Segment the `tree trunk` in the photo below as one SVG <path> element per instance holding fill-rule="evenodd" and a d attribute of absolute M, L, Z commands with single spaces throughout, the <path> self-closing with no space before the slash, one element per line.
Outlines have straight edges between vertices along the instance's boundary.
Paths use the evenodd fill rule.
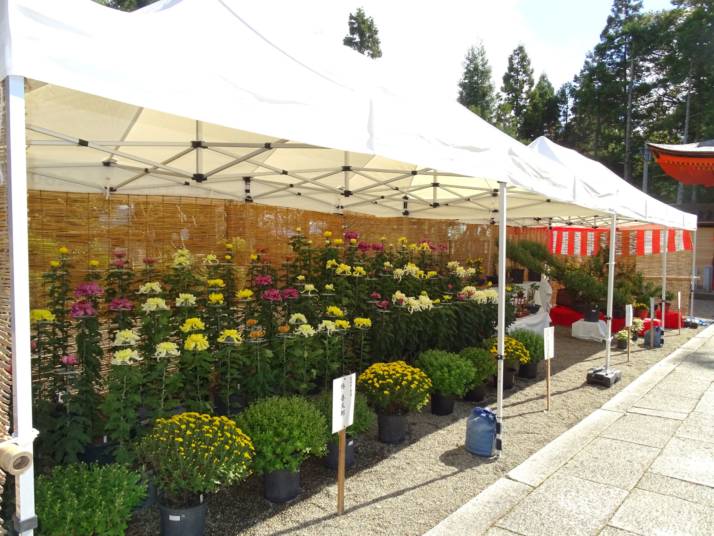
<path fill-rule="evenodd" d="M 625 135 L 624 173 L 624 179 L 629 182 L 631 179 L 631 143 L 632 121 L 632 106 L 634 83 L 635 75 L 634 71 L 635 67 L 633 57 L 630 58 L 629 73 L 629 78 L 627 86 L 626 128 Z"/>

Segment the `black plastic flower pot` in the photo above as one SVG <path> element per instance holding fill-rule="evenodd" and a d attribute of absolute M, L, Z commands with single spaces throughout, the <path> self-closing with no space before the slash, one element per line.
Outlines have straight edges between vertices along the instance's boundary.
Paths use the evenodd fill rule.
<path fill-rule="evenodd" d="M 627 339 L 621 340 L 623 339 L 617 339 L 617 348 L 620 349 L 627 349 L 628 342 Z"/>
<path fill-rule="evenodd" d="M 216 397 L 213 403 L 215 414 L 219 416 L 224 416 L 237 415 L 242 410 L 244 406 L 239 395 L 237 394 L 232 394 L 227 401 L 222 397 Z"/>
<path fill-rule="evenodd" d="M 508 367 L 504 367 L 504 371 L 503 386 L 504 389 L 510 389 L 514 387 L 515 378 L 516 370 Z M 491 379 L 491 384 L 493 387 L 497 387 L 497 374 L 494 374 Z"/>
<path fill-rule="evenodd" d="M 204 532 L 206 519 L 207 503 L 204 502 L 199 505 L 187 508 L 172 508 L 159 504 L 161 533 L 162 536 L 202 536 Z"/>
<path fill-rule="evenodd" d="M 386 415 L 380 414 L 378 417 L 378 437 L 381 442 L 389 444 L 397 444 L 401 443 L 405 440 L 407 431 L 407 422 L 406 415 Z"/>
<path fill-rule="evenodd" d="M 465 394 L 464 400 L 471 402 L 480 402 L 484 400 L 486 396 L 486 383 L 481 383 L 470 390 Z"/>
<path fill-rule="evenodd" d="M 107 465 L 115 462 L 114 451 L 116 444 L 112 443 L 102 443 L 100 444 L 93 444 L 87 445 L 82 453 L 79 457 L 82 462 L 89 464 Z"/>
<path fill-rule="evenodd" d="M 431 413 L 435 415 L 442 416 L 453 414 L 455 401 L 453 396 L 446 396 L 439 393 L 432 393 L 431 398 Z"/>
<path fill-rule="evenodd" d="M 514 269 L 509 270 L 509 277 L 512 283 L 520 284 L 524 282 L 524 275 L 525 269 L 512 268 Z"/>
<path fill-rule="evenodd" d="M 264 474 L 264 495 L 266 499 L 273 503 L 281 504 L 289 501 L 297 497 L 300 491 L 300 474 L 299 470 L 294 472 L 289 470 L 277 470 Z"/>
<path fill-rule="evenodd" d="M 519 366 L 518 375 L 519 377 L 529 379 L 537 379 L 538 364 L 539 362 L 534 360 L 530 360 L 527 364 L 522 364 Z"/>
<path fill-rule="evenodd" d="M 333 470 L 337 470 L 338 466 L 339 447 L 337 439 L 328 443 L 327 448 L 327 454 L 324 459 L 325 466 Z M 355 440 L 347 437 L 345 453 L 345 467 L 349 468 L 353 466 L 355 462 Z"/>
<path fill-rule="evenodd" d="M 599 311 L 596 309 L 589 308 L 584 311 L 584 320 L 587 322 L 598 322 L 599 320 Z"/>

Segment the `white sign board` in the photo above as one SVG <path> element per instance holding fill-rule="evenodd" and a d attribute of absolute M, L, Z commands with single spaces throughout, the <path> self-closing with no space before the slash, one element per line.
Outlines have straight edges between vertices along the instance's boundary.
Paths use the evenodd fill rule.
<path fill-rule="evenodd" d="M 631 327 L 633 322 L 633 308 L 632 304 L 628 304 L 626 305 L 625 318 L 625 327 Z"/>
<path fill-rule="evenodd" d="M 680 312 L 681 310 L 681 291 L 678 291 L 677 294 L 677 312 Z"/>
<path fill-rule="evenodd" d="M 554 358 L 554 328 L 552 325 L 551 327 L 545 328 L 543 333 L 544 339 L 544 359 L 547 360 Z"/>
<path fill-rule="evenodd" d="M 333 379 L 332 414 L 332 433 L 336 433 L 347 428 L 353 423 L 356 385 L 356 373 Z"/>

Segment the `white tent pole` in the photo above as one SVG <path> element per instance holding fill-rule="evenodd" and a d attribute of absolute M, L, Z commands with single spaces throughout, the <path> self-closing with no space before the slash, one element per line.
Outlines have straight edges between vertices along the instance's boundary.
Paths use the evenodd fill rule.
<path fill-rule="evenodd" d="M 607 323 L 606 340 L 606 350 L 605 373 L 607 373 L 610 367 L 612 335 L 611 333 L 612 327 L 613 305 L 615 269 L 616 235 L 617 216 L 613 213 L 611 221 L 609 243 L 608 281 L 607 292 L 606 319 Z"/>
<path fill-rule="evenodd" d="M 203 150 L 200 146 L 195 148 L 196 156 L 196 174 L 198 175 L 203 174 Z M 196 131 L 196 136 L 195 140 L 199 142 L 203 142 L 203 125 L 201 121 L 195 121 Z"/>
<path fill-rule="evenodd" d="M 661 305 L 661 324 L 662 334 L 665 330 L 665 308 L 667 285 L 667 268 L 668 240 L 669 230 L 666 226 L 664 229 L 664 237 L 661 243 L 663 244 L 662 263 L 662 282 Z"/>
<path fill-rule="evenodd" d="M 696 264 L 697 230 L 695 229 L 692 234 L 692 271 L 690 287 L 690 296 L 689 311 L 689 315 L 693 320 L 694 316 L 694 302 L 695 298 L 696 276 Z"/>
<path fill-rule="evenodd" d="M 37 433 L 32 424 L 32 401 L 30 336 L 30 313 L 28 231 L 26 151 L 25 140 L 25 101 L 24 78 L 19 76 L 9 76 L 5 81 L 5 91 L 7 118 L 7 148 L 8 168 L 7 193 L 11 285 L 10 313 L 12 336 L 13 425 L 14 436 L 20 448 L 33 453 L 33 442 Z M 34 469 L 33 466 L 15 478 L 15 525 L 21 536 L 31 536 L 36 525 L 34 487 Z"/>
<path fill-rule="evenodd" d="M 506 182 L 499 182 L 499 236 L 498 245 L 499 249 L 498 256 L 498 315 L 497 338 L 497 422 L 497 436 L 496 447 L 500 454 L 502 443 L 503 393 L 505 339 L 506 327 L 505 323 L 506 311 L 506 271 L 507 197 Z"/>

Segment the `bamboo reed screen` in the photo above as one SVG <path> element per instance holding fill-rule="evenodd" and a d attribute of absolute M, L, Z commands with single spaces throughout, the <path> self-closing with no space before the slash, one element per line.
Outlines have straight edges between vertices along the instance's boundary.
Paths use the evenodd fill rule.
<path fill-rule="evenodd" d="M 12 340 L 10 321 L 10 278 L 7 191 L 4 183 L 0 188 L 0 259 L 4 259 L 0 264 L 0 429 L 0 434 L 4 436 L 9 434 L 10 406 L 12 383 L 10 372 Z M 7 176 L 7 168 L 5 128 L 4 84 L 0 84 L 0 172 L 3 176 Z M 5 483 L 5 473 L 0 470 L 0 501 Z M 6 533 L 0 525 L 0 534 Z"/>

